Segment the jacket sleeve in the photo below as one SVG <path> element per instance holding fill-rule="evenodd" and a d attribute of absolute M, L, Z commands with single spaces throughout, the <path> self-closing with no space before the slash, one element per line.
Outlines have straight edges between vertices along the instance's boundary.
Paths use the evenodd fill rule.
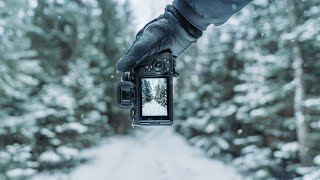
<path fill-rule="evenodd" d="M 249 3 L 253 0 L 174 0 L 173 3 L 174 7 L 187 19 L 195 26 L 200 29 L 204 30 L 211 24 L 218 26 L 224 24 L 231 16 L 239 11 Z"/>

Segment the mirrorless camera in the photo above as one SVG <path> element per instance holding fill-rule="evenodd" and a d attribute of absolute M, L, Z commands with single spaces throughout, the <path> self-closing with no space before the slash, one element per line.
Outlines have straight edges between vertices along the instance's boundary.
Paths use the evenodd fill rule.
<path fill-rule="evenodd" d="M 162 53 L 150 56 L 146 58 L 136 67 L 127 72 L 123 72 L 122 82 L 119 83 L 117 89 L 117 93 L 118 107 L 126 109 L 130 109 L 130 117 L 133 126 L 154 125 L 171 125 L 173 122 L 173 78 L 178 76 L 175 66 L 175 59 L 170 52 L 162 52 Z"/>

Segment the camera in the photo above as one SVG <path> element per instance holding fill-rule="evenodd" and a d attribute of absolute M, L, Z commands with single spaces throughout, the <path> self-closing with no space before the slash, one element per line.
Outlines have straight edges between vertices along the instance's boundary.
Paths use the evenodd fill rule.
<path fill-rule="evenodd" d="M 117 100 L 119 108 L 130 109 L 130 118 L 132 122 L 132 126 L 156 125 L 171 125 L 173 122 L 173 78 L 178 76 L 175 65 L 175 59 L 170 52 L 163 52 L 161 53 L 144 58 L 139 64 L 139 65 L 127 72 L 123 72 L 122 81 L 118 84 L 117 91 Z"/>

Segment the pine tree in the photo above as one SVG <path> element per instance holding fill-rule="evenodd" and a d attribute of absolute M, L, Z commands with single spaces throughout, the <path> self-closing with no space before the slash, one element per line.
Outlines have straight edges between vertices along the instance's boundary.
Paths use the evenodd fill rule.
<path fill-rule="evenodd" d="M 143 93 L 142 99 L 142 103 L 150 102 L 153 98 L 152 89 L 152 87 L 149 81 L 144 79 L 142 79 L 142 95 Z"/>
<path fill-rule="evenodd" d="M 107 106 L 100 104 L 106 101 L 104 94 L 104 86 L 101 79 L 106 75 L 107 69 L 102 74 L 100 68 L 107 68 L 107 63 L 103 61 L 104 57 L 95 48 L 90 36 L 96 35 L 93 30 L 92 25 L 98 25 L 99 23 L 92 14 L 93 8 L 88 4 L 84 4 L 70 1 L 58 2 L 53 2 L 42 0 L 39 2 L 32 17 L 32 25 L 36 27 L 29 32 L 29 36 L 32 41 L 32 49 L 38 52 L 38 58 L 42 61 L 42 66 L 47 75 L 41 77 L 41 85 L 34 100 L 43 106 L 44 109 L 53 110 L 44 117 L 37 119 L 36 126 L 40 128 L 35 132 L 35 145 L 32 150 L 34 158 L 38 160 L 40 164 L 39 168 L 58 168 L 64 165 L 69 166 L 73 166 L 81 160 L 76 157 L 77 149 L 92 145 L 97 141 L 96 137 L 100 134 L 101 130 L 108 132 L 107 120 L 104 114 Z M 75 152 L 75 156 L 71 158 L 67 158 L 62 150 L 67 148 Z M 56 160 L 53 162 L 45 158 L 51 154 L 57 156 Z M 77 9 L 83 9 L 87 11 L 80 11 Z M 89 135 L 93 132 L 97 133 L 94 135 Z M 96 30 L 100 29 L 96 26 Z"/>
<path fill-rule="evenodd" d="M 90 146 L 99 142 L 101 137 L 109 135 L 115 131 L 125 132 L 128 123 L 126 119 L 113 124 L 109 112 L 114 96 L 110 93 L 116 81 L 114 72 L 116 59 L 123 51 L 122 45 L 127 41 L 126 36 L 112 36 L 113 31 L 117 31 L 118 35 L 127 31 L 124 25 L 127 20 L 119 17 L 115 8 L 125 8 L 123 12 L 128 13 L 128 7 L 118 7 L 114 1 L 104 1 L 114 6 L 100 7 L 96 1 L 84 2 L 75 0 L 69 1 L 57 1 L 41 0 L 33 3 L 32 9 L 26 2 L 14 1 L 5 1 L 5 9 L 1 10 L 0 16 L 4 19 L 5 25 L 0 40 L 1 63 L 0 90 L 1 98 L 0 103 L 1 107 L 0 116 L 5 120 L 0 127 L 0 137 L 6 141 L 0 141 L 1 151 L 1 156 L 6 158 L 0 164 L 1 176 L 6 176 L 10 179 L 17 169 L 23 173 L 18 177 L 23 179 L 39 170 L 76 166 L 81 160 L 78 155 L 79 149 Z M 18 158 L 12 158 L 15 154 L 10 153 L 25 153 L 24 159 Z M 113 13 L 107 18 L 103 17 L 103 11 L 108 12 L 111 8 Z M 117 28 L 114 30 L 107 29 L 112 26 Z M 106 40 L 101 47 L 101 39 Z M 108 39 L 105 38 L 109 32 Z M 110 54 L 105 53 L 110 50 Z M 22 19 L 21 14 L 25 15 Z"/>
<path fill-rule="evenodd" d="M 239 153 L 232 144 L 234 138 L 238 137 L 237 130 L 242 127 L 236 122 L 235 115 L 237 107 L 233 101 L 235 93 L 233 89 L 240 81 L 238 76 L 242 69 L 242 62 L 241 57 L 237 56 L 236 52 L 232 51 L 235 47 L 234 39 L 238 36 L 234 26 L 228 26 L 220 30 L 218 29 L 212 30 L 212 33 L 206 34 L 203 40 L 198 41 L 198 47 L 194 47 L 190 53 L 185 54 L 182 61 L 187 68 L 181 71 L 181 76 L 177 81 L 178 83 L 182 82 L 185 86 L 178 90 L 177 104 L 174 106 L 179 109 L 179 118 L 185 118 L 187 122 L 182 122 L 178 124 L 177 130 L 189 138 L 193 144 L 202 148 L 211 156 L 216 156 L 224 152 L 230 152 L 235 154 Z"/>
<path fill-rule="evenodd" d="M 210 41 L 198 41 L 198 46 L 185 54 L 178 66 L 180 66 L 181 76 L 178 80 L 178 96 L 176 100 L 176 114 L 179 118 L 187 120 L 177 123 L 177 130 L 187 137 L 195 145 L 201 147 L 210 155 L 220 155 L 226 153 L 228 157 L 235 158 L 234 162 L 239 170 L 249 172 L 256 178 L 266 178 L 272 176 L 278 178 L 292 178 L 303 174 L 298 170 L 290 168 L 294 166 L 299 166 L 298 147 L 306 148 L 307 156 L 313 157 L 320 152 L 319 147 L 315 142 L 319 140 L 318 126 L 316 126 L 318 115 L 315 111 L 319 103 L 319 90 L 316 76 L 320 73 L 315 70 L 319 65 L 314 58 L 319 56 L 319 44 L 316 40 L 319 36 L 319 29 L 316 24 L 319 20 L 319 2 L 311 1 L 307 3 L 295 2 L 296 6 L 295 16 L 297 20 L 297 27 L 290 21 L 291 16 L 288 12 L 292 9 L 286 2 L 262 0 L 254 2 L 238 14 L 239 22 L 234 20 L 236 27 L 232 27 L 232 23 L 213 30 Z M 299 98 L 300 110 L 305 119 L 305 125 L 300 127 L 296 126 L 294 115 L 297 111 L 294 107 L 294 96 L 300 93 L 293 79 L 300 79 L 300 84 L 304 90 L 305 98 Z M 297 58 L 296 53 L 292 53 L 293 46 L 299 46 L 302 60 L 298 69 L 293 69 L 293 59 Z M 296 129 L 303 129 L 308 141 L 297 142 Z M 303 73 L 295 77 L 297 70 Z M 214 45 L 208 46 L 209 42 Z M 299 162 L 303 162 L 302 157 Z M 253 166 L 250 162 L 254 162 Z"/>
<path fill-rule="evenodd" d="M 168 105 L 167 104 L 167 92 L 166 88 L 167 90 L 166 83 L 164 81 L 160 81 L 156 84 L 155 89 L 155 101 L 161 105 L 164 106 Z"/>
<path fill-rule="evenodd" d="M 252 124 L 250 128 L 259 131 L 264 139 L 264 146 L 271 147 L 274 152 L 272 158 L 280 160 L 282 166 L 289 167 L 299 159 L 302 164 L 310 164 L 311 159 L 316 153 L 311 150 L 318 151 L 314 145 L 317 136 L 308 133 L 310 126 L 307 120 L 310 115 L 306 113 L 304 105 L 304 96 L 308 96 L 311 91 L 306 87 L 310 87 L 310 82 L 314 82 L 314 71 L 307 70 L 311 63 L 315 64 L 313 58 L 318 47 L 314 46 L 311 37 L 316 38 L 314 33 L 320 31 L 309 25 L 315 23 L 320 15 L 310 13 L 319 7 L 319 3 L 311 1 L 307 3 L 302 3 L 301 1 L 287 2 L 266 1 L 266 3 L 255 2 L 250 14 L 252 18 L 247 18 L 243 23 L 249 26 L 248 32 L 253 32 L 254 36 L 247 35 L 245 39 L 250 42 L 247 47 L 241 50 L 247 60 L 245 68 L 245 72 L 242 76 L 245 83 L 236 87 L 236 90 L 240 93 L 237 100 L 242 106 L 237 114 L 238 119 L 249 121 Z M 292 171 L 286 168 L 285 173 L 272 169 L 270 174 L 277 175 L 281 178 L 292 178 L 290 177 L 302 174 L 297 171 Z M 302 124 L 297 125 L 294 116 L 298 119 L 302 119 Z M 292 152 L 288 153 L 287 146 L 291 146 Z M 241 98 L 241 92 L 245 92 L 247 95 Z M 297 156 L 299 148 L 300 157 Z M 252 21 L 252 31 L 250 25 Z M 255 53 L 251 52 L 253 48 Z M 260 124 L 256 127 L 254 124 Z"/>
<path fill-rule="evenodd" d="M 244 42 L 250 42 L 240 48 L 241 55 L 245 60 L 244 72 L 239 76 L 243 82 L 235 87 L 237 94 L 235 101 L 240 105 L 236 115 L 237 120 L 243 124 L 241 131 L 243 136 L 254 135 L 264 143 L 255 143 L 257 149 L 266 150 L 265 159 L 269 159 L 270 164 L 265 169 L 260 170 L 263 163 L 258 161 L 256 167 L 247 169 L 252 172 L 261 171 L 264 177 L 273 176 L 280 178 L 291 178 L 296 176 L 296 172 L 288 170 L 280 170 L 279 166 L 290 166 L 292 162 L 297 160 L 296 137 L 294 132 L 295 128 L 293 117 L 294 110 L 293 105 L 294 87 L 292 82 L 293 78 L 292 62 L 288 55 L 288 50 L 281 39 L 282 35 L 287 32 L 290 26 L 287 20 L 286 6 L 285 2 L 262 1 L 258 2 L 254 2 L 254 6 L 250 6 L 250 18 L 245 17 L 242 23 L 246 25 L 246 31 L 244 31 L 242 37 Z M 258 154 L 250 152 L 248 153 L 241 152 L 241 157 L 236 159 L 235 163 L 240 166 L 246 163 L 246 159 L 254 157 Z M 245 137 L 246 141 L 243 145 L 243 152 L 249 144 L 249 137 Z M 288 146 L 292 146 L 293 152 L 289 154 L 286 148 Z"/>
<path fill-rule="evenodd" d="M 152 101 L 154 97 L 153 98 L 152 90 L 153 92 L 152 87 L 152 86 L 150 82 L 148 81 L 146 81 L 146 93 L 145 91 L 146 95 L 146 102 L 148 102 Z"/>
<path fill-rule="evenodd" d="M 155 86 L 155 96 L 154 100 L 159 103 L 160 99 L 160 95 L 161 87 L 159 83 L 158 82 Z"/>
<path fill-rule="evenodd" d="M 166 107 L 164 106 L 167 106 L 167 88 L 165 83 L 163 81 L 160 86 L 159 98 L 159 102 L 162 106 Z"/>
<path fill-rule="evenodd" d="M 118 1 L 112 0 L 96 0 L 101 11 L 99 18 L 101 22 L 100 26 L 102 29 L 99 38 L 97 38 L 95 43 L 97 48 L 108 58 L 108 70 L 110 70 L 110 75 L 106 77 L 105 81 L 108 82 L 109 85 L 106 90 L 106 95 L 112 97 L 107 100 L 106 105 L 108 107 L 107 112 L 110 124 L 113 126 L 116 131 L 120 133 L 124 133 L 129 126 L 128 114 L 127 111 L 119 109 L 117 106 L 113 105 L 117 103 L 116 100 L 116 91 L 114 91 L 114 88 L 120 80 L 121 75 L 118 75 L 116 71 L 116 64 L 118 60 L 125 52 L 125 47 L 129 47 L 129 43 L 133 41 L 134 36 L 132 32 L 132 22 L 130 11 L 129 4 L 128 0 L 123 1 L 123 5 L 119 8 Z"/>
<path fill-rule="evenodd" d="M 1 156 L 0 165 L 0 179 L 11 179 L 12 171 L 19 170 L 23 173 L 17 178 L 23 178 L 36 173 L 36 166 L 33 162 L 32 155 L 30 151 L 32 147 L 33 137 L 33 133 L 37 128 L 33 125 L 38 117 L 41 117 L 44 112 L 39 109 L 39 106 L 31 100 L 35 90 L 40 83 L 38 77 L 43 71 L 38 60 L 35 58 L 36 52 L 29 49 L 30 47 L 30 42 L 26 35 L 26 21 L 28 20 L 21 16 L 30 10 L 26 1 L 11 0 L 13 1 L 1 1 L 0 12 L 1 23 L 0 28 L 0 101 L 0 152 Z M 32 164 L 35 166 L 30 166 Z"/>
<path fill-rule="evenodd" d="M 305 98 L 305 94 L 303 76 L 304 76 L 303 71 L 303 65 L 304 61 L 302 57 L 301 50 L 299 43 L 297 42 L 297 38 L 292 38 L 292 54 L 293 62 L 294 76 L 295 90 L 294 103 L 294 107 L 296 122 L 297 132 L 297 136 L 299 144 L 299 150 L 300 160 L 304 166 L 309 166 L 312 164 L 312 160 L 311 155 L 309 152 L 310 146 L 308 143 L 308 139 L 309 131 L 307 126 L 306 119 L 304 111 L 303 104 Z M 289 14 L 289 21 L 294 27 L 298 26 L 298 22 L 299 12 L 298 5 L 299 1 L 287 1 L 288 7 L 290 7 Z"/>
<path fill-rule="evenodd" d="M 142 104 L 145 104 L 146 102 L 146 95 L 145 97 L 146 93 L 146 80 L 144 79 L 142 79 L 141 84 L 142 90 L 141 88 L 142 98 Z"/>

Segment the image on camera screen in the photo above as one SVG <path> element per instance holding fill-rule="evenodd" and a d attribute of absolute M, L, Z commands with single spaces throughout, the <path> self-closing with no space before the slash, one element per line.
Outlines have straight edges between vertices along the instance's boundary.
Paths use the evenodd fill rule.
<path fill-rule="evenodd" d="M 167 106 L 167 79 L 165 78 L 142 78 L 141 80 L 142 102 L 142 116 L 166 116 L 168 115 Z"/>

